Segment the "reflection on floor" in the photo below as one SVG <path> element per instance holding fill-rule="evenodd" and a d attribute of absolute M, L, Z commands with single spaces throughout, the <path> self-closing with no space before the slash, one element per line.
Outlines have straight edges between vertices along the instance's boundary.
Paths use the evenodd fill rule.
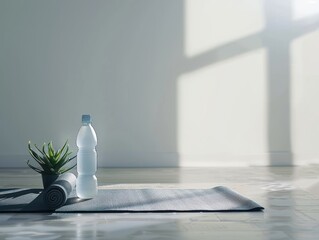
<path fill-rule="evenodd" d="M 318 239 L 319 233 L 319 167 L 314 165 L 309 167 L 284 167 L 268 168 L 264 167 L 238 168 L 202 168 L 162 169 L 101 169 L 97 172 L 100 188 L 207 188 L 221 185 L 226 186 L 256 201 L 266 208 L 263 212 L 215 213 L 154 213 L 83 214 L 0 214 L 0 239 L 140 239 L 194 239 L 198 240 L 215 239 L 263 239 L 267 240 L 278 239 Z M 41 188 L 41 177 L 28 169 L 0 169 L 0 188 L 23 187 Z"/>

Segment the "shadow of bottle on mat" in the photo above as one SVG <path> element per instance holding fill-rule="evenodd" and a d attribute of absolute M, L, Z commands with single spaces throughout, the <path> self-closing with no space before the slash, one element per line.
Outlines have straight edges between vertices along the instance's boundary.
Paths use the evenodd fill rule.
<path fill-rule="evenodd" d="M 70 205 L 86 201 L 91 200 L 89 199 L 81 199 L 77 197 L 72 197 L 68 198 L 68 199 L 64 205 Z"/>

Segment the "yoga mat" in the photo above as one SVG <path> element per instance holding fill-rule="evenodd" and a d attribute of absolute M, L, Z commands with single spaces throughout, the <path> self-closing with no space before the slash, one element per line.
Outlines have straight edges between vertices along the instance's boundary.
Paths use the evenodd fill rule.
<path fill-rule="evenodd" d="M 70 193 L 71 193 L 75 186 L 76 182 L 76 177 L 74 174 L 70 173 L 65 173 L 61 175 L 54 181 L 54 183 L 49 186 L 43 193 L 44 201 L 45 204 L 47 204 L 48 209 L 53 210 L 63 206 L 66 202 Z"/>
<path fill-rule="evenodd" d="M 228 211 L 259 211 L 263 209 L 259 204 L 233 191 L 226 187 L 221 186 L 208 189 L 107 189 L 99 190 L 97 197 L 90 199 L 82 200 L 76 197 L 75 191 L 72 192 L 65 204 L 61 207 L 56 209 L 55 212 L 67 213 L 68 212 L 76 213 L 87 212 L 205 212 Z M 43 200 L 43 193 L 35 189 L 0 189 L 0 212 L 51 212 Z"/>

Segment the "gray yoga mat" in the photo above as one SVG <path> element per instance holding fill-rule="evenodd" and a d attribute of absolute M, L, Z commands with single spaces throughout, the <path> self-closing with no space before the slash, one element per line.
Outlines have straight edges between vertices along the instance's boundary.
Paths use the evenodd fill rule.
<path fill-rule="evenodd" d="M 74 189 L 71 193 L 64 205 L 56 209 L 55 212 L 70 212 L 74 213 L 83 212 L 205 212 L 228 211 L 261 211 L 263 208 L 255 202 L 223 186 L 219 186 L 211 189 L 109 189 L 99 190 L 98 196 L 92 199 L 81 200 L 77 198 Z M 44 193 L 39 189 L 0 189 L 0 212 L 52 212 L 44 200 Z"/>

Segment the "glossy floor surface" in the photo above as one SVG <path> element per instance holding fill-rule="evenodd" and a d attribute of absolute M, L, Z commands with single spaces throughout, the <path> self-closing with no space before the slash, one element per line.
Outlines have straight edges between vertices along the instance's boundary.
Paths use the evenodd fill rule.
<path fill-rule="evenodd" d="M 157 240 L 164 239 L 194 239 L 199 240 L 226 239 L 263 239 L 267 240 L 278 239 L 319 239 L 319 166 L 310 166 L 308 167 L 275 167 L 271 168 L 261 167 L 239 168 L 212 168 L 124 169 L 99 169 L 97 176 L 101 188 L 207 188 L 221 185 L 226 186 L 254 200 L 266 208 L 263 212 L 183 213 L 128 213 L 112 214 L 108 213 L 100 214 L 0 214 L 0 239 L 110 239 L 114 240 L 121 239 Z M 40 176 L 28 169 L 0 169 L 0 188 L 24 187 L 39 188 L 41 184 Z"/>

